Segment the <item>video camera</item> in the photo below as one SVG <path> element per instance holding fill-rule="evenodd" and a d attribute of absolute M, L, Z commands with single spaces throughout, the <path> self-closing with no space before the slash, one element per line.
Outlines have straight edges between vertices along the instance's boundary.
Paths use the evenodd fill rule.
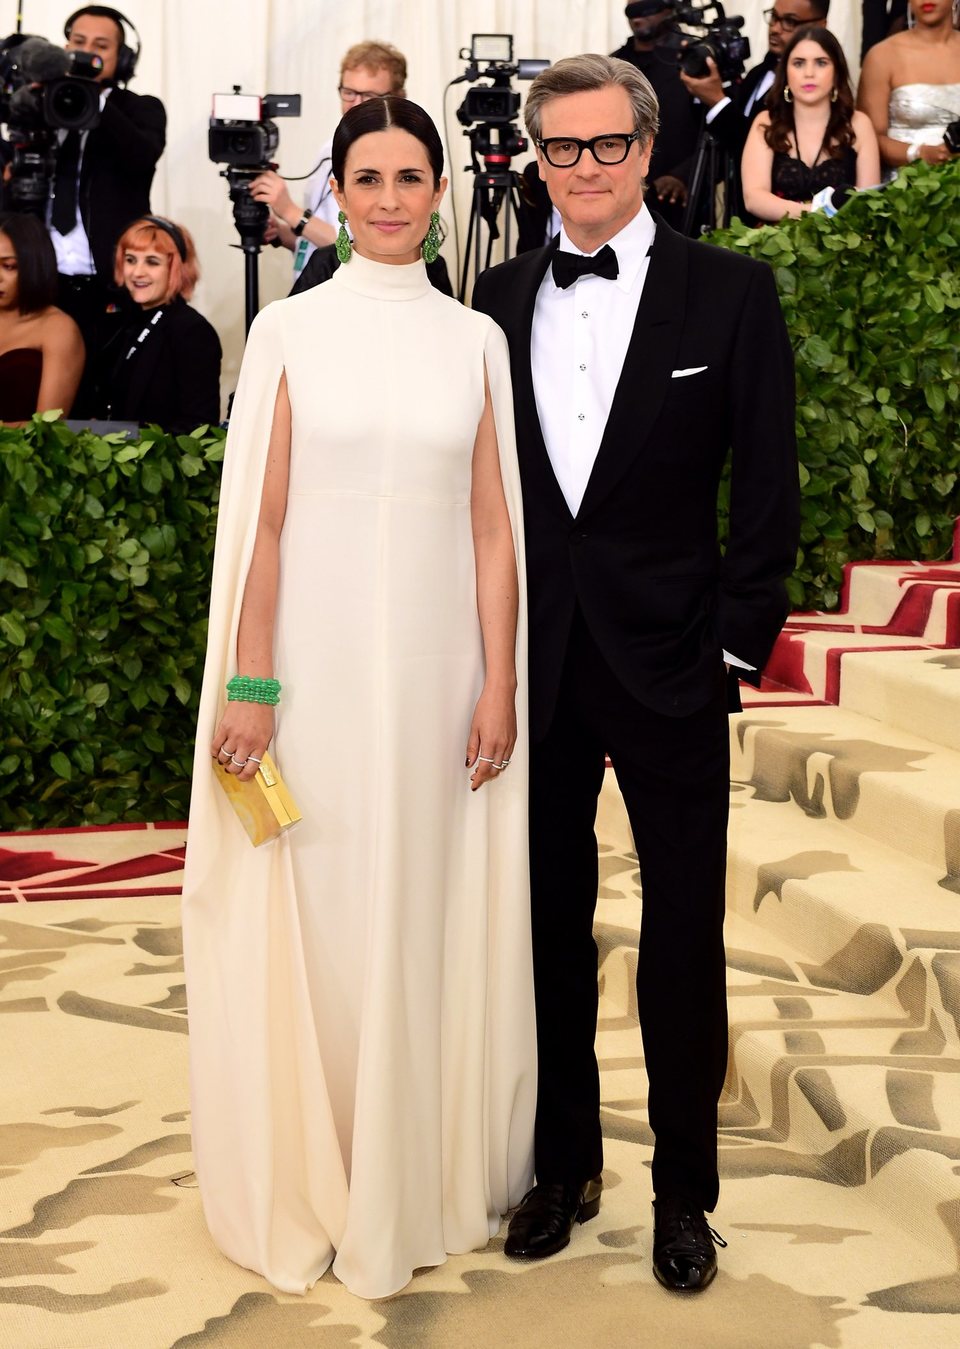
<path fill-rule="evenodd" d="M 461 49 L 460 58 L 469 61 L 464 74 L 458 80 L 474 82 L 482 78 L 490 79 L 490 83 L 468 91 L 456 114 L 459 122 L 467 129 L 464 134 L 469 136 L 474 154 L 508 163 L 510 158 L 526 151 L 528 142 L 513 124 L 521 106 L 521 95 L 511 87 L 511 76 L 531 81 L 551 63 L 541 59 L 520 59 L 513 62 L 513 36 L 505 34 L 473 34 L 470 48 Z M 491 133 L 493 129 L 500 129 L 495 139 Z"/>
<path fill-rule="evenodd" d="M 8 192 L 11 208 L 44 216 L 50 192 L 50 181 L 54 172 L 58 131 L 89 130 L 99 123 L 101 88 L 96 78 L 103 65 L 100 58 L 88 52 L 66 51 L 40 37 L 15 34 L 0 41 L 0 121 L 6 123 L 12 152 Z"/>
<path fill-rule="evenodd" d="M 209 160 L 227 167 L 263 172 L 273 167 L 272 158 L 279 145 L 279 130 L 272 119 L 278 117 L 299 117 L 301 113 L 301 95 L 248 95 L 240 93 L 240 86 L 235 86 L 231 94 L 214 94 L 208 137 Z"/>
<path fill-rule="evenodd" d="M 702 4 L 683 4 L 675 0 L 663 0 L 662 8 L 671 8 L 675 15 L 670 32 L 660 42 L 660 47 L 675 50 L 680 69 L 692 78 L 702 78 L 709 74 L 708 59 L 712 57 L 716 64 L 720 78 L 725 83 L 742 79 L 750 52 L 749 39 L 741 33 L 744 17 L 726 14 L 723 4 L 716 0 L 709 0 Z M 708 13 L 714 16 L 708 20 Z"/>

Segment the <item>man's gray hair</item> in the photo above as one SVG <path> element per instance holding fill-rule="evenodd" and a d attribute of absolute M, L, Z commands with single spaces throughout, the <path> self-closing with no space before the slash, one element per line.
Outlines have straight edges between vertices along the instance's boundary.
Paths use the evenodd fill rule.
<path fill-rule="evenodd" d="M 610 86 L 619 86 L 626 90 L 632 107 L 635 130 L 639 131 L 641 144 L 645 145 L 657 132 L 659 125 L 659 104 L 651 84 L 637 68 L 627 61 L 598 54 L 586 54 L 562 59 L 540 73 L 533 82 L 525 100 L 524 117 L 527 130 L 532 140 L 537 141 L 542 137 L 542 109 L 550 99 L 575 93 L 600 89 Z M 605 130 L 616 132 L 622 128 L 610 127 Z"/>

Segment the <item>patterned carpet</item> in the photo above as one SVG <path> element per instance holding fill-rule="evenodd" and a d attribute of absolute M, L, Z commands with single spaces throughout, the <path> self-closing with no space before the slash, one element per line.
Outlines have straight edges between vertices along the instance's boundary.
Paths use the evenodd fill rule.
<path fill-rule="evenodd" d="M 776 796 L 758 738 L 784 728 L 757 728 L 749 711 L 736 732 L 747 780 L 734 784 L 733 910 L 728 931 L 735 1050 L 721 1137 L 723 1191 L 714 1224 L 729 1242 L 715 1287 L 687 1301 L 660 1290 L 650 1273 L 649 1139 L 633 977 L 639 906 L 635 860 L 615 784 L 605 786 L 600 825 L 602 880 L 599 916 L 602 992 L 599 1050 L 603 1068 L 606 1187 L 600 1217 L 577 1231 L 569 1249 L 551 1261 L 524 1267 L 505 1260 L 498 1238 L 487 1249 L 418 1275 L 402 1295 L 373 1305 L 353 1299 L 328 1274 L 304 1300 L 280 1294 L 220 1256 L 206 1236 L 191 1168 L 186 1069 L 186 1023 L 176 895 L 179 873 L 167 865 L 184 843 L 177 829 L 12 837 L 0 840 L 0 883 L 10 904 L 0 911 L 0 1068 L 5 1086 L 0 1124 L 0 1341 L 4 1349 L 184 1349 L 188 1346 L 449 1349 L 477 1346 L 658 1346 L 671 1340 L 698 1349 L 876 1349 L 880 1346 L 955 1346 L 960 1330 L 960 1150 L 933 1116 L 950 1117 L 940 1090 L 956 1094 L 956 1041 L 937 1049 L 915 966 L 931 970 L 937 958 L 926 947 L 890 977 L 891 998 L 849 985 L 883 945 L 843 946 L 843 924 L 818 912 L 805 956 L 788 928 L 767 928 L 824 863 L 797 862 L 786 824 L 771 832 L 763 877 L 753 863 L 739 822 L 779 811 L 835 829 Z M 39 894 L 150 889 L 155 894 L 35 901 Z M 777 712 L 776 717 L 837 713 L 821 707 Z M 843 884 L 858 873 L 833 859 Z M 862 1115 L 853 1116 L 847 1079 Z"/>

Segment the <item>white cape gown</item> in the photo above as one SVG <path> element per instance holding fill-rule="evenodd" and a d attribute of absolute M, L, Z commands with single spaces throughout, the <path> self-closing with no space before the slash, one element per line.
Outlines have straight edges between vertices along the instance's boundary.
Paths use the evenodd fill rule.
<path fill-rule="evenodd" d="M 207 1224 L 222 1252 L 286 1292 L 304 1292 L 329 1266 L 354 1293 L 371 1298 L 395 1293 L 418 1268 L 484 1245 L 531 1181 L 536 1068 L 528 889 L 524 638 L 518 640 L 520 738 L 508 772 L 472 794 L 463 754 L 483 675 L 470 512 L 471 459 L 488 374 L 521 579 L 520 634 L 525 631 L 520 500 L 506 342 L 497 326 L 431 289 L 423 265 L 385 266 L 355 256 L 327 284 L 264 309 L 251 329 L 232 417 L 225 464 L 195 767 L 183 905 L 195 1159 Z M 233 673 L 242 590 L 252 550 L 276 388 L 284 370 L 293 411 L 289 495 L 283 538 L 274 661 L 283 688 L 273 752 L 303 813 L 303 822 L 279 841 L 253 850 L 213 777 L 208 747 Z"/>

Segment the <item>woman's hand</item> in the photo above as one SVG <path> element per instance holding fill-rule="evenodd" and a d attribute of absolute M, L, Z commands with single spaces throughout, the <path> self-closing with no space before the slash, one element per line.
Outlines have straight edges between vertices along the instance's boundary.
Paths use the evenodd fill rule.
<path fill-rule="evenodd" d="M 476 790 L 486 782 L 495 779 L 507 768 L 516 743 L 517 729 L 515 698 L 515 687 L 492 687 L 485 685 L 477 704 L 472 723 L 467 748 L 466 766 L 475 768 L 471 775 L 471 790 Z"/>
<path fill-rule="evenodd" d="M 920 146 L 918 157 L 928 164 L 938 164 L 947 163 L 954 157 L 944 142 L 936 144 L 925 144 Z"/>
<path fill-rule="evenodd" d="M 212 740 L 211 751 L 214 758 L 230 773 L 239 777 L 240 781 L 248 781 L 254 777 L 262 758 L 274 736 L 274 711 L 271 705 L 249 702 L 236 701 L 229 702 Z"/>

